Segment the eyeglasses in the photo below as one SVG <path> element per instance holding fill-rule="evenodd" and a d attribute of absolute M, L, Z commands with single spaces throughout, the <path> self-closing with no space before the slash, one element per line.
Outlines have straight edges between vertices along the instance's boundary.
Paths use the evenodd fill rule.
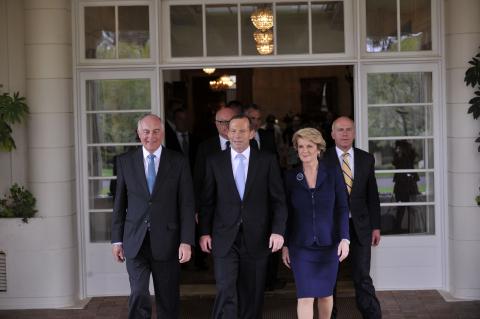
<path fill-rule="evenodd" d="M 215 120 L 215 122 L 216 122 L 220 125 L 226 126 L 230 124 L 228 123 L 231 121 L 223 120 Z"/>

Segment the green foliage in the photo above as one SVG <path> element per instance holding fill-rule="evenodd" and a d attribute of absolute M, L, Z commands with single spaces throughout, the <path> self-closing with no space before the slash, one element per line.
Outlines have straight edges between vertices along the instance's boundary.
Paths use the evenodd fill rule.
<path fill-rule="evenodd" d="M 8 93 L 3 93 L 0 97 L 0 150 L 7 151 L 11 151 L 16 148 L 16 146 L 12 136 L 12 130 L 11 125 L 22 122 L 26 117 L 28 113 L 28 107 L 25 102 L 25 97 L 20 97 L 18 91 L 12 96 Z"/>
<path fill-rule="evenodd" d="M 6 194 L 4 199 L 0 199 L 0 217 L 7 218 L 22 218 L 22 222 L 28 223 L 28 219 L 34 216 L 37 211 L 35 208 L 36 200 L 32 193 L 23 187 L 15 183 L 11 187 L 9 190 L 9 194 Z"/>
<path fill-rule="evenodd" d="M 479 51 L 468 63 L 472 66 L 467 69 L 464 80 L 467 86 L 471 86 L 473 88 L 477 88 L 478 90 L 474 92 L 475 97 L 472 98 L 469 102 L 470 106 L 468 110 L 468 114 L 471 113 L 474 119 L 478 119 L 480 116 L 480 53 Z M 480 143 L 480 135 L 474 142 Z M 477 150 L 480 152 L 480 145 Z"/>

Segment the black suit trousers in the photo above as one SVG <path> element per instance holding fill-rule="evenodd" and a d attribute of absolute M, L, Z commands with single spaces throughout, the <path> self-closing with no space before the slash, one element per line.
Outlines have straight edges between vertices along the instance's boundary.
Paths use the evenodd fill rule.
<path fill-rule="evenodd" d="M 364 319 L 374 319 L 381 318 L 381 311 L 380 304 L 375 294 L 375 290 L 370 273 L 371 251 L 371 245 L 361 245 L 352 222 L 350 219 L 350 241 L 351 239 L 349 257 L 351 261 L 352 269 L 352 276 L 354 284 L 357 307 L 361 312 Z"/>
<path fill-rule="evenodd" d="M 255 258 L 247 253 L 243 232 L 240 231 L 237 235 L 235 241 L 227 255 L 220 257 L 214 257 L 214 269 L 217 292 L 212 315 L 212 319 L 258 319 L 262 318 L 262 309 L 263 305 L 266 271 L 268 256 Z"/>
<path fill-rule="evenodd" d="M 128 319 L 151 318 L 151 303 L 149 289 L 149 285 L 150 275 L 152 275 L 154 287 L 157 319 L 175 319 L 179 318 L 179 284 L 180 268 L 178 260 L 160 261 L 155 261 L 152 256 L 150 242 L 150 233 L 147 232 L 139 252 L 135 258 L 127 258 L 126 265 L 129 276 L 131 291 L 129 299 L 129 308 Z"/>

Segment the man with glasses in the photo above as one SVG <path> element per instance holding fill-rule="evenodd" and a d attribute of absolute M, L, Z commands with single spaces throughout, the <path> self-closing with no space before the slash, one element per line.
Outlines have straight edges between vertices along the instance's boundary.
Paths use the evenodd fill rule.
<path fill-rule="evenodd" d="M 238 114 L 236 109 L 228 107 L 222 107 L 215 113 L 215 123 L 218 133 L 218 134 L 204 141 L 198 146 L 195 163 L 194 172 L 194 186 L 197 212 L 200 198 L 199 198 L 202 191 L 206 172 L 206 158 L 211 155 L 226 149 L 229 147 L 228 136 L 228 132 L 229 122 L 231 118 Z M 198 245 L 196 245 L 195 250 L 194 262 L 195 266 L 198 270 L 206 270 L 207 268 L 205 261 L 206 256 L 204 252 L 201 251 Z"/>

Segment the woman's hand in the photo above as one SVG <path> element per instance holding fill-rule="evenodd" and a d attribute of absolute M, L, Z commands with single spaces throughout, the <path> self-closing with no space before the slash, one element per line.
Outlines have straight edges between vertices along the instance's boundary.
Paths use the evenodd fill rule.
<path fill-rule="evenodd" d="M 289 252 L 288 247 L 284 246 L 282 249 L 282 260 L 285 266 L 289 268 L 290 270 L 290 263 Z"/>
<path fill-rule="evenodd" d="M 339 261 L 341 262 L 348 256 L 349 252 L 349 241 L 346 239 L 342 239 L 339 244 L 338 246 L 338 250 L 337 254 L 339 257 Z"/>

